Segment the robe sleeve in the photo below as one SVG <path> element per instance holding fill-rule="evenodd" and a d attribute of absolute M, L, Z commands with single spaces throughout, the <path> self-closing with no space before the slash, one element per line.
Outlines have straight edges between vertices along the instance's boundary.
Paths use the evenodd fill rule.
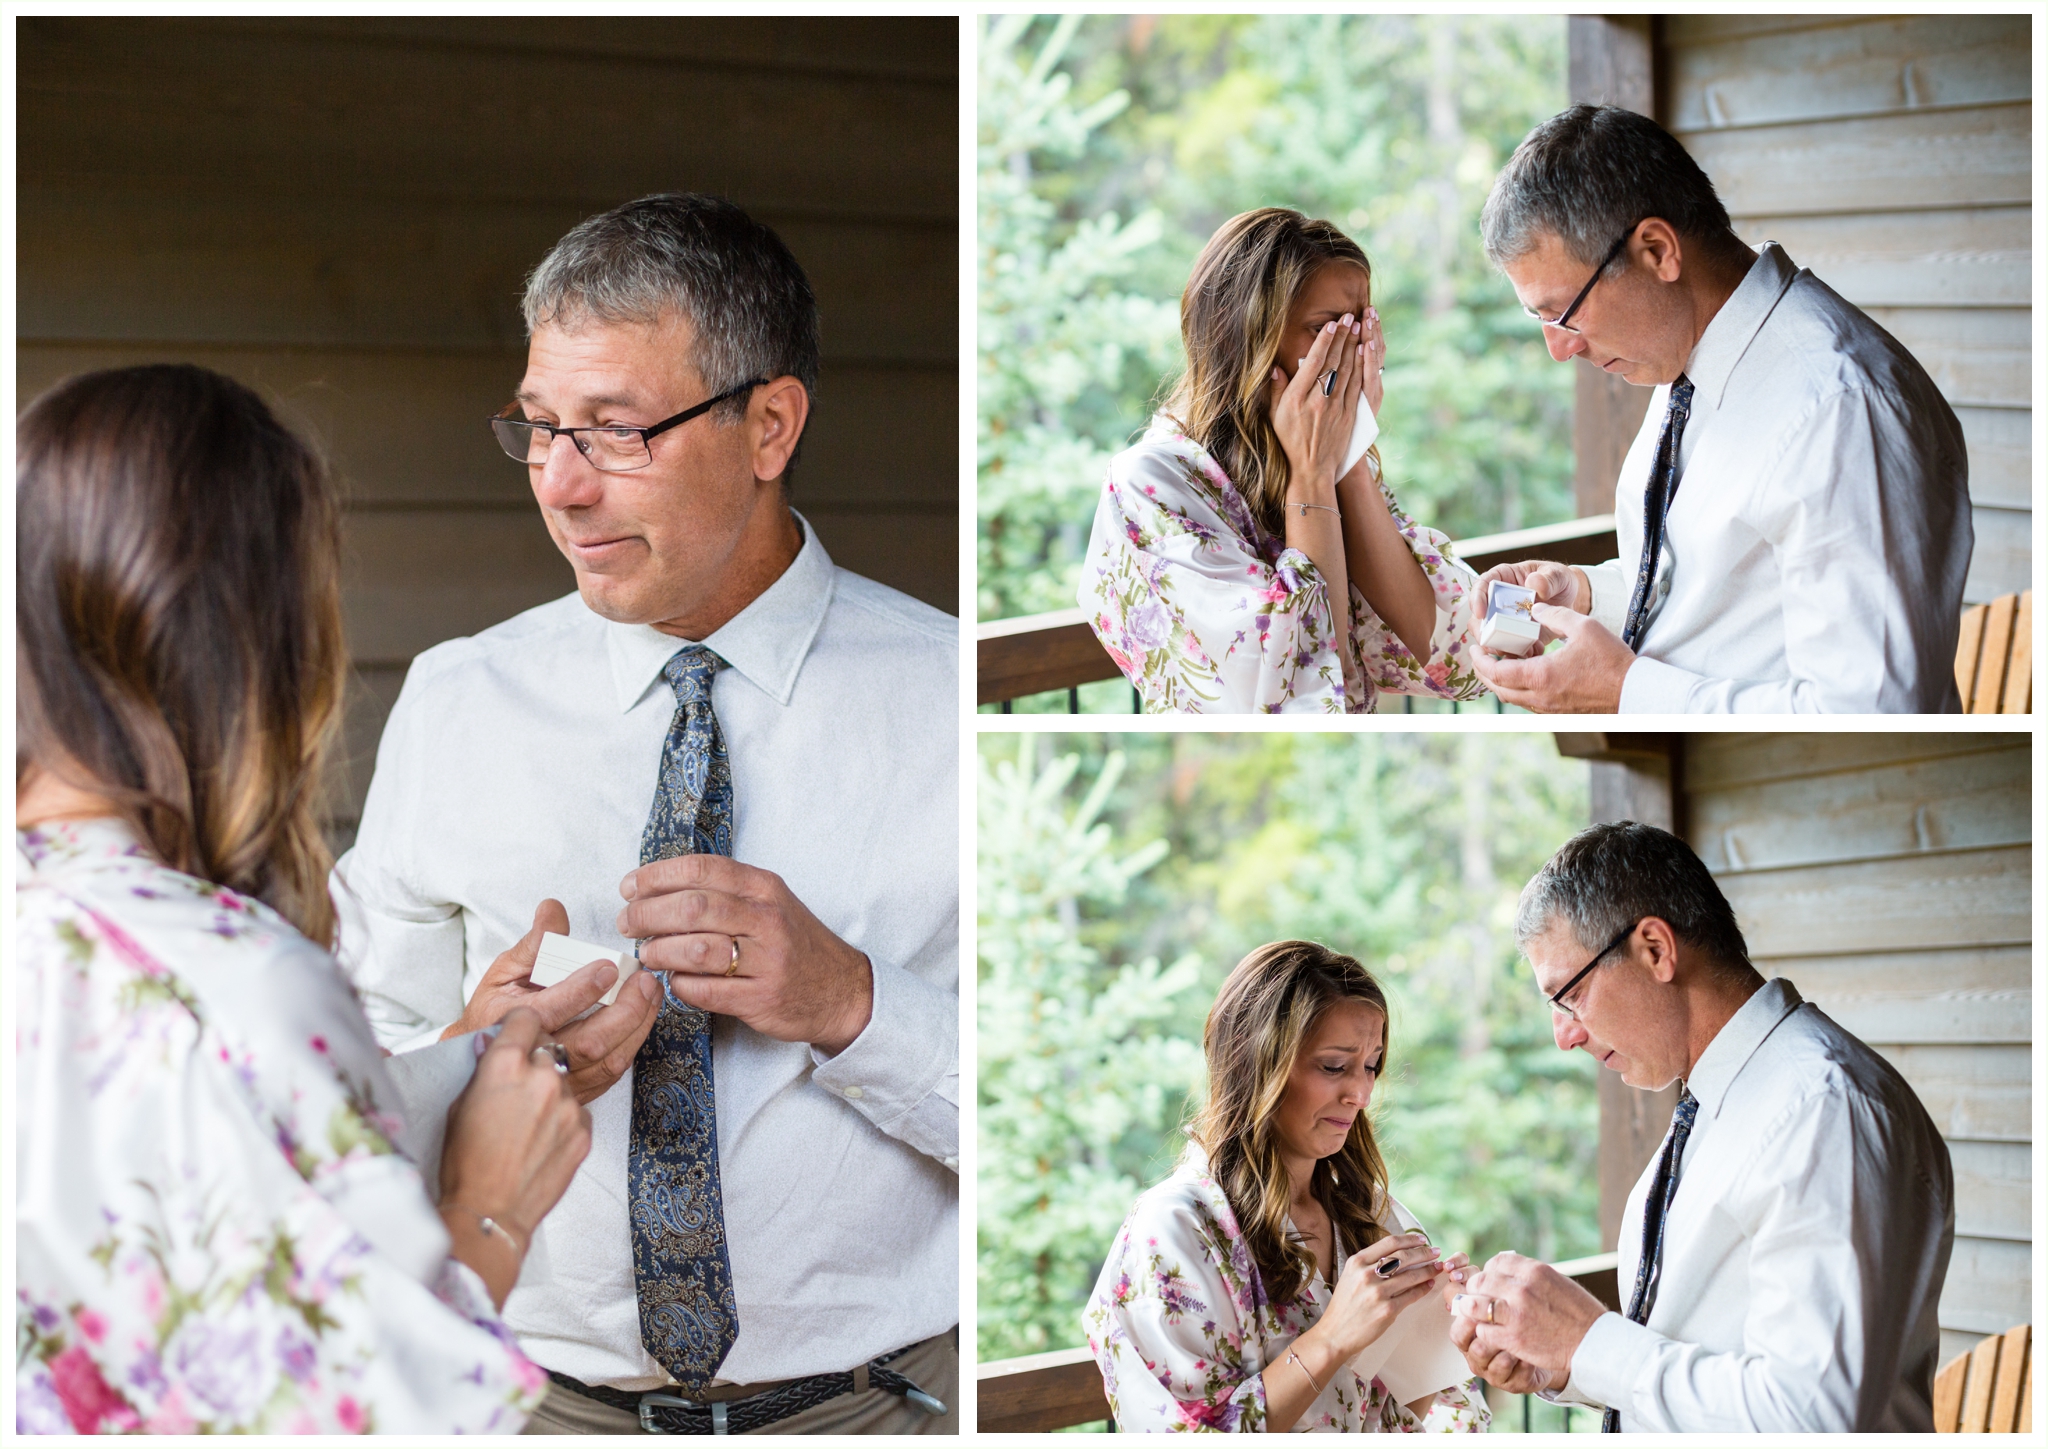
<path fill-rule="evenodd" d="M 1113 459 L 1097 512 L 1079 589 L 1079 602 L 1105 649 L 1137 690 L 1149 712 L 1344 712 L 1360 683 L 1347 679 L 1325 581 L 1305 553 L 1290 548 L 1269 564 L 1247 535 L 1243 520 L 1231 520 L 1221 475 L 1206 477 L 1207 459 L 1143 444 Z"/>
<path fill-rule="evenodd" d="M 1380 488 L 1392 518 L 1430 584 L 1435 597 L 1436 613 L 1428 657 L 1418 659 L 1395 632 L 1373 612 L 1354 583 L 1352 590 L 1354 628 L 1351 634 L 1359 671 L 1376 692 L 1466 700 L 1485 694 L 1486 686 L 1470 666 L 1470 651 L 1477 647 L 1476 575 L 1453 553 L 1449 538 L 1436 530 L 1418 525 L 1406 514 L 1382 478 Z"/>
<path fill-rule="evenodd" d="M 1084 1324 L 1119 1429 L 1125 1432 L 1262 1432 L 1266 1425 L 1265 1387 L 1257 1364 L 1250 1363 L 1236 1294 L 1231 1291 L 1212 1236 L 1204 1234 L 1194 1215 L 1170 1198 L 1150 1193 L 1140 1200 L 1116 1240 L 1084 1315 Z"/>

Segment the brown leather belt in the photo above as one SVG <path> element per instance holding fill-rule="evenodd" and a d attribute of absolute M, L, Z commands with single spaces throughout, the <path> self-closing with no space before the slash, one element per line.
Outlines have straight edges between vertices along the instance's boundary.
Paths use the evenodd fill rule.
<path fill-rule="evenodd" d="M 838 1396 L 874 1388 L 899 1394 L 936 1417 L 947 1413 L 946 1406 L 906 1377 L 884 1366 L 908 1350 L 900 1349 L 849 1370 L 759 1385 L 710 1386 L 689 1397 L 665 1390 L 629 1391 L 585 1383 L 550 1369 L 549 1380 L 572 1392 L 635 1415 L 643 1432 L 677 1434 L 747 1433 L 780 1421 Z"/>

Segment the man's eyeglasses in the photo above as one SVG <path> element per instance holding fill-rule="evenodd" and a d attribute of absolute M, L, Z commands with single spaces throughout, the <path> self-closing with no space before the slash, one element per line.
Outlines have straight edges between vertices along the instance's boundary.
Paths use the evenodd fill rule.
<path fill-rule="evenodd" d="M 1556 319 L 1546 319 L 1533 308 L 1523 307 L 1526 314 L 1546 327 L 1576 333 L 1577 329 L 1570 326 L 1570 319 L 1575 315 L 1607 268 L 1620 253 L 1640 224 L 1640 220 L 1631 225 L 1615 242 L 1595 268 L 1591 277 L 1566 309 Z"/>
<path fill-rule="evenodd" d="M 612 473 L 640 470 L 652 464 L 651 438 L 700 416 L 717 405 L 766 384 L 767 379 L 758 377 L 648 427 L 611 426 L 574 428 L 531 422 L 511 416 L 518 405 L 514 403 L 490 420 L 490 426 L 505 453 L 515 461 L 534 467 L 545 466 L 556 436 L 566 436 L 594 468 Z"/>
<path fill-rule="evenodd" d="M 1577 1020 L 1575 1008 L 1565 1002 L 1565 997 L 1572 993 L 1592 970 L 1605 958 L 1630 938 L 1640 921 L 1639 917 L 1625 928 L 1599 952 L 1557 992 L 1548 997 L 1552 1008 L 1572 1020 Z"/>

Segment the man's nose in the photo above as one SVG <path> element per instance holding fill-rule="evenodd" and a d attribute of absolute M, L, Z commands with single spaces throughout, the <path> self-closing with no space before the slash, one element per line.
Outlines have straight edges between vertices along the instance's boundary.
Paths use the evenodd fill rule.
<path fill-rule="evenodd" d="M 529 470 L 536 498 L 544 507 L 557 509 L 588 504 L 595 501 L 602 491 L 601 473 L 578 450 L 572 437 L 556 434 L 551 439 L 545 462 L 538 470 Z"/>
<path fill-rule="evenodd" d="M 1545 327 L 1543 331 L 1548 351 L 1555 361 L 1566 362 L 1587 350 L 1587 344 L 1581 334 L 1554 327 Z"/>
<path fill-rule="evenodd" d="M 1585 1043 L 1589 1038 L 1589 1034 L 1577 1020 L 1559 1011 L 1553 1011 L 1553 1033 L 1556 1046 L 1562 1051 L 1568 1051 Z"/>

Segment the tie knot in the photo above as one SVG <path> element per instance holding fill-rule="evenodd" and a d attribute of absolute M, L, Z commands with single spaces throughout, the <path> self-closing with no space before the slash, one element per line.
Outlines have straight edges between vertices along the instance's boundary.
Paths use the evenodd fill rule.
<path fill-rule="evenodd" d="M 1694 385 L 1690 379 L 1681 373 L 1671 386 L 1669 400 L 1671 405 L 1681 410 L 1689 409 L 1689 404 L 1694 392 Z"/>
<path fill-rule="evenodd" d="M 1689 1130 L 1695 1119 L 1698 1107 L 1697 1099 L 1690 1093 L 1689 1089 L 1682 1089 L 1681 1097 L 1675 1111 L 1675 1119 L 1680 1125 L 1681 1130 Z"/>
<path fill-rule="evenodd" d="M 725 666 L 725 661 L 704 645 L 692 645 L 679 651 L 666 662 L 662 672 L 675 694 L 679 706 L 709 702 L 712 681 L 717 672 Z"/>

